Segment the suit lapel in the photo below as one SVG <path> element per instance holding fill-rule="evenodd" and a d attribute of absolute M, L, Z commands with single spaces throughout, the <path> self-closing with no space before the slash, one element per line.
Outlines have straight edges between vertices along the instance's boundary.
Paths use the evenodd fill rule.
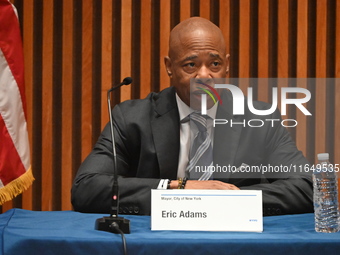
<path fill-rule="evenodd" d="M 243 119 L 241 120 L 232 115 L 233 110 L 232 101 L 232 97 L 229 91 L 223 91 L 222 96 L 223 104 L 219 105 L 216 116 L 216 119 L 221 119 L 229 121 L 227 124 L 220 124 L 216 125 L 214 132 L 214 165 L 216 166 L 217 164 L 222 167 L 234 166 L 235 157 L 238 149 L 240 136 L 242 129 L 243 124 L 236 124 L 230 125 L 231 121 L 234 123 L 236 122 L 240 123 Z M 219 179 L 229 179 L 231 172 L 227 171 L 228 172 L 216 173 L 214 174 L 214 178 Z"/>
<path fill-rule="evenodd" d="M 170 87 L 159 94 L 157 98 L 154 98 L 154 114 L 151 123 L 153 138 L 159 165 L 160 173 L 160 178 L 177 179 L 177 173 L 179 153 L 180 146 L 179 139 L 180 134 L 179 133 L 180 128 L 179 117 L 175 95 L 175 91 L 173 87 Z"/>
<path fill-rule="evenodd" d="M 179 139 L 180 135 L 179 131 L 180 129 L 179 115 L 175 95 L 175 89 L 171 87 L 159 94 L 154 100 L 154 114 L 151 123 L 153 137 L 159 166 L 160 172 L 160 178 L 176 179 L 177 173 L 180 145 Z M 232 111 L 232 97 L 229 91 L 223 91 L 222 96 L 223 104 L 219 105 L 216 116 L 216 119 L 224 119 L 229 120 L 227 124 L 216 125 L 214 133 L 214 165 L 225 166 L 234 166 L 235 157 L 238 149 L 240 137 L 242 129 L 242 124 L 234 124 L 231 128 L 230 121 L 241 123 L 240 122 L 244 120 L 233 116 Z M 222 175 L 214 174 L 214 178 L 219 179 L 228 179 L 231 175 L 230 171 L 226 173 L 222 173 Z"/>

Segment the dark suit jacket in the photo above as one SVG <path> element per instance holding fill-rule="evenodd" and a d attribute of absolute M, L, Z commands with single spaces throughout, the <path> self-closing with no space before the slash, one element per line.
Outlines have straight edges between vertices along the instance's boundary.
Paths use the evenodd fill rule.
<path fill-rule="evenodd" d="M 146 99 L 126 101 L 116 106 L 113 111 L 119 179 L 120 197 L 120 213 L 137 214 L 150 214 L 151 200 L 151 189 L 156 189 L 160 179 L 177 179 L 177 173 L 180 143 L 179 138 L 180 123 L 174 88 L 170 87 L 158 93 L 150 93 Z M 214 140 L 214 165 L 239 167 L 243 163 L 252 166 L 280 166 L 303 165 L 308 163 L 302 154 L 296 147 L 286 129 L 276 120 L 273 128 L 271 122 L 264 119 L 281 119 L 278 111 L 269 116 L 256 116 L 247 110 L 244 116 L 232 116 L 232 98 L 230 92 L 226 90 L 222 94 L 223 105 L 219 105 L 216 119 L 225 119 L 236 124 L 232 126 L 228 125 L 216 125 Z M 263 175 L 259 173 L 250 173 L 246 175 L 239 173 L 214 174 L 214 178 L 234 184 L 242 189 L 263 190 L 264 215 L 312 212 L 312 188 L 311 175 L 292 171 L 280 175 Z M 72 190 L 72 202 L 75 210 L 83 212 L 95 212 L 108 213 L 110 209 L 113 174 L 112 151 L 109 124 L 103 131 L 91 154 L 87 157 L 80 167 L 74 182 Z M 249 128 L 247 121 L 251 119 L 262 119 L 264 124 L 261 128 Z M 259 109 L 268 109 L 268 104 L 254 101 L 254 108 Z M 257 121 L 249 125 L 258 125 L 262 122 Z M 245 120 L 245 126 L 241 123 Z"/>

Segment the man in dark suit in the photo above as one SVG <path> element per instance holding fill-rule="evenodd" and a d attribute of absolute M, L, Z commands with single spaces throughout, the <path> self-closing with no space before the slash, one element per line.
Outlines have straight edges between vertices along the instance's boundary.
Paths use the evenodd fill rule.
<path fill-rule="evenodd" d="M 189 160 L 188 153 L 190 146 L 188 123 L 184 121 L 187 113 L 199 109 L 201 92 L 196 86 L 190 86 L 190 79 L 200 79 L 225 78 L 228 72 L 229 56 L 226 52 L 224 38 L 219 28 L 209 21 L 201 18 L 195 17 L 182 22 L 171 31 L 169 46 L 169 56 L 165 58 L 165 66 L 171 81 L 171 87 L 157 93 L 151 93 L 144 100 L 130 100 L 117 105 L 113 111 L 119 179 L 120 197 L 120 212 L 132 214 L 150 214 L 151 196 L 151 189 L 163 188 L 167 186 L 172 189 L 178 187 L 178 177 L 186 176 L 186 167 Z M 236 123 L 253 119 L 262 119 L 264 124 L 260 129 L 242 125 L 217 125 L 213 131 L 209 131 L 214 151 L 213 165 L 238 167 L 244 164 L 251 166 L 302 166 L 308 163 L 300 151 L 298 151 L 287 130 L 277 122 L 273 123 L 264 120 L 269 119 L 281 119 L 278 110 L 269 116 L 256 116 L 246 108 L 244 116 L 233 115 L 232 96 L 228 90 L 221 90 L 220 94 L 223 105 L 214 104 L 211 99 L 207 100 L 207 107 L 210 114 L 217 119 L 228 119 Z M 291 171 L 267 176 L 258 172 L 215 173 L 212 180 L 187 180 L 185 189 L 254 189 L 263 191 L 263 199 L 264 215 L 312 212 L 312 183 L 310 174 Z M 111 189 L 113 178 L 112 148 L 109 125 L 106 125 L 94 149 L 81 165 L 74 182 L 72 190 L 72 202 L 75 210 L 85 212 L 109 212 L 111 200 Z M 255 109 L 268 109 L 268 105 L 260 102 L 254 102 Z M 212 125 L 210 119 L 210 130 Z"/>

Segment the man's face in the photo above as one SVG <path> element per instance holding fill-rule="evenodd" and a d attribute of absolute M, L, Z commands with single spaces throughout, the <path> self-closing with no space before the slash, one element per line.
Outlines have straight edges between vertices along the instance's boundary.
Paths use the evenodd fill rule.
<path fill-rule="evenodd" d="M 229 55 L 225 55 L 225 47 L 222 42 L 224 42 L 218 34 L 202 30 L 197 30 L 183 36 L 175 43 L 178 45 L 172 45 L 173 49 L 175 49 L 170 57 L 165 59 L 166 68 L 171 78 L 171 85 L 175 87 L 177 93 L 184 103 L 196 110 L 199 110 L 201 106 L 201 94 L 205 92 L 198 88 L 203 86 L 200 82 L 213 86 L 212 78 L 225 78 L 228 71 L 228 65 Z M 207 100 L 207 107 L 211 108 L 214 104 L 211 98 L 208 95 Z M 190 79 L 196 79 L 197 83 L 195 81 L 194 85 L 190 86 Z"/>

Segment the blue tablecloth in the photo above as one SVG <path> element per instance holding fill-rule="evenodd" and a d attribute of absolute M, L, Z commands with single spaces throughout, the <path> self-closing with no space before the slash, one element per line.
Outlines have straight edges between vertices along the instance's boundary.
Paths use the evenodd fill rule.
<path fill-rule="evenodd" d="M 286 255 L 295 254 L 316 254 L 321 255 L 340 254 L 340 233 L 325 234 L 314 232 L 314 214 L 302 214 L 300 215 L 291 215 L 264 217 L 264 232 L 260 233 L 230 232 L 196 232 L 174 231 L 150 231 L 150 216 L 123 216 L 131 221 L 131 234 L 126 234 L 128 254 L 163 254 L 191 254 L 262 254 L 282 254 Z M 122 254 L 122 244 L 120 235 L 94 230 L 95 219 L 107 215 L 95 214 L 86 214 L 69 211 L 56 211 L 50 212 L 30 211 L 19 209 L 13 209 L 0 216 L 0 228 L 1 234 L 0 245 L 2 254 L 11 255 L 28 254 L 89 254 L 93 255 L 112 254 Z"/>

